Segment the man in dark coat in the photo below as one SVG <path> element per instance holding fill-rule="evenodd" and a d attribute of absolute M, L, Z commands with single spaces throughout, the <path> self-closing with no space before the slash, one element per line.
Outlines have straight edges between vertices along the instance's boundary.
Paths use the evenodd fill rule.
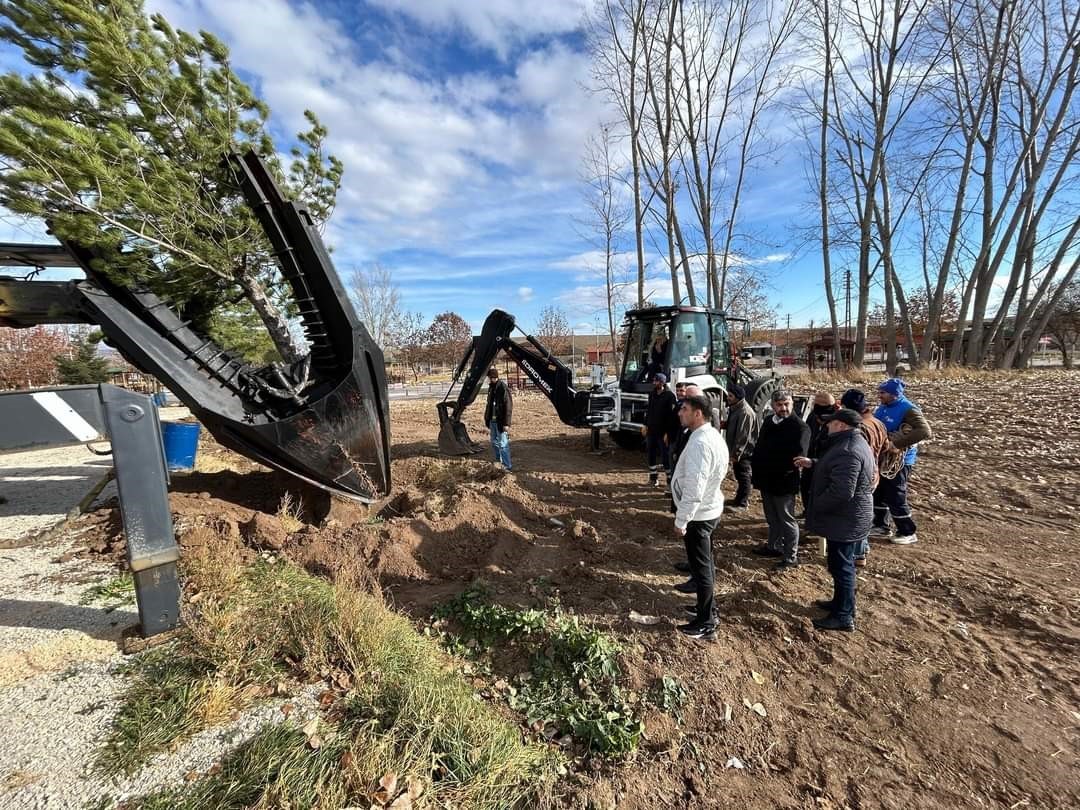
<path fill-rule="evenodd" d="M 501 463 L 507 470 L 511 470 L 511 462 L 509 432 L 512 416 L 512 396 L 506 382 L 501 380 L 497 368 L 491 367 L 487 373 L 489 384 L 484 420 L 485 426 L 489 427 L 491 442 L 496 462 Z"/>
<path fill-rule="evenodd" d="M 834 581 L 833 599 L 816 602 L 817 606 L 828 611 L 828 615 L 812 623 L 820 630 L 854 631 L 856 578 L 855 571 L 855 554 L 860 545 L 866 540 L 874 519 L 873 486 L 877 463 L 860 428 L 862 416 L 851 409 L 840 409 L 826 423 L 828 434 L 823 455 L 817 459 L 800 457 L 794 463 L 802 469 L 813 469 L 812 490 L 807 524 L 808 530 L 826 537 L 828 568 Z"/>
<path fill-rule="evenodd" d="M 782 572 L 795 568 L 798 564 L 799 527 L 795 515 L 795 496 L 799 489 L 799 471 L 794 464 L 795 458 L 807 456 L 811 432 L 805 422 L 793 414 L 793 400 L 789 391 L 777 390 L 772 397 L 773 414 L 763 420 L 752 456 L 752 485 L 761 491 L 763 507 L 769 530 L 768 541 L 753 552 L 761 556 L 782 558 L 775 570 Z"/>
<path fill-rule="evenodd" d="M 817 392 L 814 396 L 812 410 L 807 414 L 806 421 L 810 429 L 810 444 L 807 456 L 812 457 L 819 457 L 823 452 L 823 447 L 828 435 L 825 423 L 827 419 L 839 409 L 834 396 L 830 392 L 822 390 Z M 804 513 L 808 513 L 811 490 L 812 471 L 804 470 L 801 475 L 800 492 Z"/>
<path fill-rule="evenodd" d="M 743 510 L 747 508 L 752 486 L 752 473 L 751 460 L 759 429 L 757 416 L 745 399 L 745 389 L 740 385 L 735 384 L 730 386 L 726 392 L 726 400 L 729 407 L 725 429 L 725 438 L 729 452 L 730 464 L 737 483 L 737 491 L 728 509 Z"/>
<path fill-rule="evenodd" d="M 667 378 L 661 371 L 653 375 L 653 391 L 649 393 L 645 424 L 642 431 L 646 439 L 649 470 L 649 483 L 653 486 L 659 486 L 659 475 L 662 470 L 667 480 L 670 468 L 669 445 L 669 433 L 671 429 L 671 418 L 675 404 L 675 395 L 667 387 Z"/>

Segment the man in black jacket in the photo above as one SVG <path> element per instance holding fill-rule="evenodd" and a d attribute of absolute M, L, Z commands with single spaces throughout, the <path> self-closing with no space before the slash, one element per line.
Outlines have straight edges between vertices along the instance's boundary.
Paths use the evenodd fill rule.
<path fill-rule="evenodd" d="M 649 393 L 645 425 L 642 431 L 646 439 L 649 469 L 649 483 L 653 486 L 659 486 L 659 475 L 662 470 L 667 480 L 670 468 L 669 443 L 669 433 L 671 429 L 671 418 L 675 404 L 675 396 L 667 387 L 667 378 L 661 371 L 653 375 L 653 391 Z"/>
<path fill-rule="evenodd" d="M 512 415 L 512 397 L 507 382 L 500 380 L 498 370 L 492 366 L 487 373 L 489 384 L 487 400 L 484 416 L 484 423 L 489 429 L 495 460 L 503 465 L 507 470 L 511 470 L 509 431 Z"/>
<path fill-rule="evenodd" d="M 760 556 L 783 558 L 774 570 L 782 572 L 795 568 L 798 564 L 799 527 L 795 515 L 795 496 L 799 489 L 799 471 L 794 464 L 795 458 L 807 456 L 810 437 L 809 426 L 793 413 L 793 401 L 790 392 L 778 389 L 772 396 L 773 415 L 763 420 L 752 456 L 752 484 L 761 491 L 763 507 L 769 530 L 767 543 L 753 551 Z"/>
<path fill-rule="evenodd" d="M 873 522 L 873 484 L 877 462 L 864 435 L 857 428 L 863 421 L 861 416 L 853 410 L 841 409 L 826 421 L 828 437 L 824 445 L 824 454 L 818 459 L 799 457 L 794 463 L 803 470 L 813 468 L 812 492 L 807 520 L 808 531 L 823 535 L 827 542 L 828 568 L 834 580 L 833 599 L 816 602 L 817 606 L 828 611 L 828 616 L 812 623 L 820 630 L 854 631 L 856 578 L 855 573 L 855 552 L 865 542 Z"/>

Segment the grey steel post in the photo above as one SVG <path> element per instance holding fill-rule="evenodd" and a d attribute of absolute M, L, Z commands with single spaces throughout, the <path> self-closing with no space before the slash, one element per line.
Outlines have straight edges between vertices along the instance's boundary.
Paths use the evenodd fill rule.
<path fill-rule="evenodd" d="M 134 578 L 142 635 L 146 637 L 172 629 L 178 624 L 180 594 L 176 564 L 180 554 L 174 536 L 167 492 L 167 474 L 157 409 L 149 396 L 104 384 L 100 388 L 101 403 L 112 448 L 129 564 Z"/>

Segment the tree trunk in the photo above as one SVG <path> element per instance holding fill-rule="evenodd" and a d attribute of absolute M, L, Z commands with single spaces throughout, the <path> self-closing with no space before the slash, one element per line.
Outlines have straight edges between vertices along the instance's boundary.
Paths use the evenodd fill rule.
<path fill-rule="evenodd" d="M 287 320 L 269 298 L 259 280 L 250 273 L 238 275 L 238 282 L 246 297 L 262 320 L 284 361 L 291 364 L 301 359 L 305 355 L 297 344 L 292 334 Z"/>

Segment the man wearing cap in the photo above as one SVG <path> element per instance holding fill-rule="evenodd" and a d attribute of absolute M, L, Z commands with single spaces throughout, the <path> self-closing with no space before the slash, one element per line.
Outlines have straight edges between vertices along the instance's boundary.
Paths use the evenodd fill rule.
<path fill-rule="evenodd" d="M 917 542 L 916 527 L 907 500 L 907 485 L 917 458 L 918 443 L 932 438 L 931 428 L 920 409 L 905 396 L 905 386 L 900 378 L 891 378 L 878 385 L 879 404 L 873 415 L 886 427 L 889 444 L 886 449 L 894 448 L 903 452 L 903 464 L 893 479 L 882 476 L 874 492 L 874 524 L 869 535 L 879 537 L 890 537 L 893 544 L 906 545 Z M 890 514 L 896 530 L 894 536 L 889 527 Z"/>
<path fill-rule="evenodd" d="M 653 486 L 659 486 L 659 474 L 662 470 L 667 480 L 669 470 L 669 434 L 671 426 L 671 418 L 675 404 L 675 395 L 666 387 L 667 377 L 661 371 L 652 375 L 653 391 L 649 393 L 645 424 L 641 431 L 646 439 L 649 470 L 649 483 Z"/>
<path fill-rule="evenodd" d="M 817 606 L 828 611 L 828 616 L 812 621 L 819 630 L 852 631 L 855 626 L 855 552 L 867 535 L 873 522 L 873 481 L 877 462 L 859 428 L 863 421 L 861 415 L 850 409 L 841 409 L 826 420 L 827 438 L 823 445 L 824 451 L 820 458 L 798 457 L 794 464 L 804 470 L 814 469 L 807 525 L 808 531 L 825 536 L 827 543 L 827 565 L 833 580 L 833 595 L 831 599 L 817 602 Z"/>
<path fill-rule="evenodd" d="M 733 474 L 737 482 L 737 491 L 728 509 L 745 510 L 748 506 L 752 485 L 752 475 L 751 458 L 757 438 L 758 430 L 757 416 L 745 399 L 745 390 L 743 386 L 735 384 L 730 386 L 725 394 L 728 408 L 725 436 Z"/>
<path fill-rule="evenodd" d="M 509 430 L 512 416 L 512 397 L 507 382 L 500 380 L 498 370 L 492 366 L 487 373 L 489 384 L 484 420 L 485 425 L 489 428 L 492 447 L 494 452 L 495 461 L 502 464 L 507 470 L 511 469 Z"/>
<path fill-rule="evenodd" d="M 870 447 L 871 453 L 877 463 L 875 466 L 873 484 L 876 489 L 880 480 L 880 462 L 881 454 L 888 442 L 888 435 L 884 426 L 873 414 L 864 394 L 861 390 L 853 388 L 845 391 L 840 400 L 842 408 L 849 409 L 861 415 L 862 423 L 859 428 Z M 855 551 L 855 566 L 860 567 L 865 566 L 869 545 L 868 539 L 864 539 Z"/>
<path fill-rule="evenodd" d="M 824 443 L 828 435 L 825 426 L 825 420 L 837 411 L 838 407 L 835 397 L 830 392 L 822 390 L 814 394 L 812 410 L 808 413 L 806 419 L 810 432 L 810 443 L 808 453 L 809 457 L 816 457 L 821 455 Z M 809 501 L 811 497 L 811 486 L 812 472 L 803 470 L 800 481 L 800 492 L 804 514 L 808 511 Z"/>
<path fill-rule="evenodd" d="M 775 570 L 782 573 L 798 566 L 799 527 L 795 515 L 795 496 L 799 489 L 799 471 L 794 464 L 794 458 L 807 456 L 811 431 L 804 421 L 794 414 L 792 397 L 789 391 L 778 390 L 773 393 L 771 402 L 773 414 L 763 420 L 751 460 L 753 486 L 761 491 L 763 508 L 768 526 L 768 541 L 752 552 L 760 556 L 781 558 Z"/>

